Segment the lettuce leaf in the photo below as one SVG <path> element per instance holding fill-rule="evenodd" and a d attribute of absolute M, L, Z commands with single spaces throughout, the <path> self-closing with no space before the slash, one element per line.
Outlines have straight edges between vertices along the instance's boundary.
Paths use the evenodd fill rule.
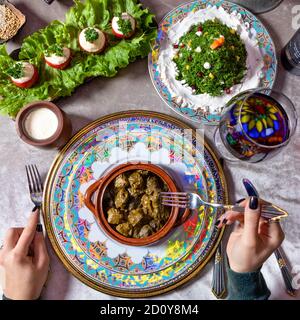
<path fill-rule="evenodd" d="M 86 79 L 99 76 L 108 77 L 114 77 L 120 68 L 124 68 L 131 62 L 138 58 L 147 56 L 150 50 L 151 42 L 155 39 L 157 31 L 153 13 L 149 13 L 148 9 L 143 9 L 136 0 L 87 0 L 83 2 L 75 0 L 72 8 L 67 12 L 65 22 L 54 21 L 45 28 L 38 31 L 24 39 L 18 59 L 30 61 L 37 67 L 39 72 L 39 81 L 34 87 L 27 89 L 21 89 L 12 84 L 5 72 L 13 61 L 8 54 L 4 45 L 0 45 L 0 109 L 1 113 L 14 117 L 23 106 L 33 101 L 40 100 L 53 100 L 59 97 L 71 95 L 75 88 L 85 82 Z M 94 55 L 83 52 L 80 48 L 78 42 L 78 33 L 87 26 L 95 26 L 105 30 L 109 39 L 109 45 L 103 54 Z M 72 49 L 72 58 L 71 65 L 65 70 L 53 69 L 44 63 L 43 52 L 53 43 L 61 43 Z M 122 12 L 127 12 L 135 18 L 138 26 L 135 35 L 130 39 L 117 40 L 112 34 L 110 22 L 113 17 Z"/>

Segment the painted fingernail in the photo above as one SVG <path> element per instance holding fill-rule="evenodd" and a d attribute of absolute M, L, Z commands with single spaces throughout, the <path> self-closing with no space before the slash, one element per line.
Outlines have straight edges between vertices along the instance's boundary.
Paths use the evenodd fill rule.
<path fill-rule="evenodd" d="M 37 224 L 36 231 L 39 232 L 43 232 L 43 229 L 42 224 Z"/>
<path fill-rule="evenodd" d="M 236 200 L 236 204 L 238 204 L 244 201 L 246 199 L 244 198 L 241 199 L 237 201 Z"/>
<path fill-rule="evenodd" d="M 223 221 L 224 226 L 226 224 L 228 220 L 225 218 Z"/>
<path fill-rule="evenodd" d="M 253 196 L 253 197 L 250 198 L 249 207 L 250 209 L 255 210 L 258 208 L 258 198 Z"/>
<path fill-rule="evenodd" d="M 221 222 L 219 218 L 215 223 L 215 226 L 219 226 L 220 222 Z"/>

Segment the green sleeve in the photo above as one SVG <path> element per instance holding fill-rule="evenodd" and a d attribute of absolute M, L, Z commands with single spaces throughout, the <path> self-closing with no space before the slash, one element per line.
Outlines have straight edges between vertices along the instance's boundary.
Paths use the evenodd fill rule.
<path fill-rule="evenodd" d="M 234 272 L 227 264 L 228 291 L 228 295 L 227 300 L 267 300 L 271 293 L 267 286 L 264 278 L 260 270 L 254 272 L 244 273 L 240 273 Z"/>

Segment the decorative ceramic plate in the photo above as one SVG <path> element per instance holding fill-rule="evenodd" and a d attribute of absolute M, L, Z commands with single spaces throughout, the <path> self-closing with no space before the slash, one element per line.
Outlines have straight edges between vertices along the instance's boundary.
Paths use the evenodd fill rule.
<path fill-rule="evenodd" d="M 102 118 L 90 124 L 73 137 L 56 158 L 48 175 L 45 187 L 44 202 L 45 221 L 49 237 L 55 250 L 67 268 L 83 282 L 100 291 L 113 295 L 125 297 L 142 297 L 156 295 L 170 290 L 186 282 L 200 271 L 212 255 L 222 235 L 214 226 L 214 222 L 221 213 L 212 208 L 195 210 L 187 221 L 182 225 L 173 229 L 171 233 L 159 242 L 147 247 L 130 247 L 117 242 L 105 234 L 83 201 L 86 189 L 112 167 L 121 162 L 136 161 L 150 162 L 165 168 L 182 190 L 198 192 L 208 201 L 227 202 L 226 183 L 220 166 L 213 152 L 200 135 L 178 120 L 156 113 L 139 111 L 126 113 L 121 113 Z"/>
<path fill-rule="evenodd" d="M 270 35 L 264 26 L 252 13 L 238 5 L 226 1 L 210 0 L 212 1 L 200 0 L 186 3 L 177 7 L 167 14 L 162 20 L 159 25 L 158 35 L 153 46 L 152 53 L 149 54 L 148 63 L 150 75 L 155 88 L 164 102 L 176 112 L 188 119 L 205 124 L 214 125 L 218 124 L 223 109 L 226 103 L 234 96 L 242 91 L 258 87 L 272 88 L 276 76 L 277 62 L 274 44 Z M 187 85 L 176 79 L 176 66 L 172 59 L 175 54 L 178 50 L 173 45 L 177 43 L 182 35 L 188 31 L 194 24 L 215 18 L 219 19 L 223 23 L 237 31 L 245 45 L 247 53 L 247 62 L 246 60 L 247 71 L 241 83 L 235 85 L 220 96 L 214 97 L 207 94 L 195 95 Z"/>

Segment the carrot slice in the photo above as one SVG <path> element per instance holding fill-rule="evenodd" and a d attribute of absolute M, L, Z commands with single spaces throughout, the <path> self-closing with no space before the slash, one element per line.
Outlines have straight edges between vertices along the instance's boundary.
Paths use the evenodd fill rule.
<path fill-rule="evenodd" d="M 225 41 L 225 38 L 223 37 L 219 37 L 219 38 L 214 40 L 210 47 L 210 48 L 214 50 L 223 45 Z"/>

